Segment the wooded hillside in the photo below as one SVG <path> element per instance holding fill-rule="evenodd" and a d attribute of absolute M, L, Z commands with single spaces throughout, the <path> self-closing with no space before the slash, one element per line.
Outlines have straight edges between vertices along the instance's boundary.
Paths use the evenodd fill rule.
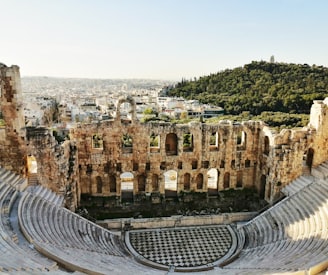
<path fill-rule="evenodd" d="M 248 111 L 253 115 L 258 115 L 265 111 L 291 113 L 309 113 L 310 109 L 314 99 L 323 99 L 328 96 L 328 68 L 321 66 L 302 64 L 273 63 L 261 61 L 253 61 L 252 63 L 233 69 L 229 69 L 193 80 L 183 80 L 167 91 L 169 96 L 179 96 L 189 99 L 197 99 L 202 103 L 210 103 L 224 108 L 226 114 L 239 114 L 244 111 Z"/>

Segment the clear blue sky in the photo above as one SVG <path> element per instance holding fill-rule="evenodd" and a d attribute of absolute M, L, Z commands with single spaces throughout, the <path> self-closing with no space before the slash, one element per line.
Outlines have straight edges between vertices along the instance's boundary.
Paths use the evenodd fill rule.
<path fill-rule="evenodd" d="M 15 64 L 20 66 L 22 76 L 49 76 L 107 78 L 150 78 L 179 80 L 184 77 L 188 79 L 216 72 L 223 69 L 241 66 L 254 60 L 269 60 L 272 54 L 277 62 L 305 63 L 328 66 L 328 0 L 322 0 L 114 0 L 0 0 L 0 62 L 10 65 Z"/>

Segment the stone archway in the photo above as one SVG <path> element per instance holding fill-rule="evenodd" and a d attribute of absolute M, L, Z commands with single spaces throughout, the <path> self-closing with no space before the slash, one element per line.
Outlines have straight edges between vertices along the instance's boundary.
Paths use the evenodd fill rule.
<path fill-rule="evenodd" d="M 36 156 L 31 155 L 29 156 L 27 156 L 27 173 L 30 174 L 36 174 L 38 172 L 38 168 L 37 161 L 35 157 Z"/>
<path fill-rule="evenodd" d="M 177 172 L 174 170 L 170 170 L 164 173 L 164 178 L 165 196 L 168 197 L 176 197 L 177 195 Z"/>
<path fill-rule="evenodd" d="M 265 195 L 266 183 L 266 177 L 267 176 L 263 175 L 262 174 L 260 182 L 259 195 L 260 199 L 265 199 Z"/>
<path fill-rule="evenodd" d="M 103 182 L 101 177 L 99 176 L 97 176 L 96 179 L 96 193 L 100 195 L 103 193 Z"/>
<path fill-rule="evenodd" d="M 138 191 L 141 192 L 145 192 L 146 190 L 146 179 L 145 175 L 139 175 L 138 178 Z"/>
<path fill-rule="evenodd" d="M 313 148 L 309 148 L 306 155 L 306 164 L 309 169 L 311 169 L 313 164 L 314 153 L 314 149 Z"/>
<path fill-rule="evenodd" d="M 229 189 L 230 187 L 230 173 L 228 172 L 227 171 L 224 175 L 224 179 L 223 188 L 225 189 Z"/>
<path fill-rule="evenodd" d="M 203 190 L 204 186 L 203 187 L 204 183 L 204 177 L 202 173 L 199 173 L 196 177 L 196 188 L 199 190 Z"/>
<path fill-rule="evenodd" d="M 130 172 L 125 172 L 120 175 L 121 183 L 121 198 L 124 199 L 133 199 L 134 183 L 134 175 Z"/>
<path fill-rule="evenodd" d="M 190 189 L 191 175 L 189 173 L 185 173 L 187 174 L 184 174 L 184 191 L 190 191 Z"/>
<path fill-rule="evenodd" d="M 28 155 L 26 161 L 27 166 L 26 168 L 27 172 L 28 180 L 29 185 L 34 185 L 38 184 L 38 166 L 37 161 L 34 155 Z"/>
<path fill-rule="evenodd" d="M 109 188 L 111 193 L 116 193 L 116 177 L 114 175 L 110 175 L 109 178 Z"/>
<path fill-rule="evenodd" d="M 135 101 L 132 96 L 126 96 L 128 97 L 123 97 L 119 98 L 117 105 L 116 114 L 116 119 L 119 120 L 124 119 L 122 111 L 124 104 L 126 104 L 130 106 L 127 108 L 126 109 L 126 120 L 130 120 L 132 122 L 136 121 L 136 105 Z"/>
<path fill-rule="evenodd" d="M 212 168 L 208 170 L 207 175 L 207 182 L 208 194 L 213 195 L 217 194 L 218 192 L 218 173 L 219 173 L 217 169 L 213 168 Z"/>

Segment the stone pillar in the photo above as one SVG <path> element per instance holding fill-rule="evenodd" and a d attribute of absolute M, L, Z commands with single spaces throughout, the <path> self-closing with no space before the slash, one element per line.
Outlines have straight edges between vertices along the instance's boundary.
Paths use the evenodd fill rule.
<path fill-rule="evenodd" d="M 14 65 L 15 66 L 8 67 L 0 62 L 0 94 L 1 98 L 0 103 L 0 109 L 2 121 L 3 122 L 0 127 L 0 165 L 19 174 L 25 175 L 25 164 L 26 158 L 24 138 L 25 136 L 25 129 L 24 131 L 25 124 L 22 101 L 22 96 L 20 78 L 19 67 Z"/>

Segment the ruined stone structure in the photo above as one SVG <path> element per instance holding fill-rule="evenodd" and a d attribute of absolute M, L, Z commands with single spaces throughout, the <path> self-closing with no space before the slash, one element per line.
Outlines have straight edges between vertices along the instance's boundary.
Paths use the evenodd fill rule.
<path fill-rule="evenodd" d="M 184 125 L 160 122 L 142 123 L 136 119 L 135 101 L 129 97 L 119 99 L 115 119 L 88 124 L 78 125 L 70 131 L 70 139 L 60 144 L 56 141 L 50 129 L 39 127 L 25 127 L 22 108 L 19 70 L 17 66 L 8 67 L 0 63 L 1 77 L 0 87 L 1 97 L 1 112 L 5 125 L 0 128 L 0 165 L 27 177 L 36 174 L 39 183 L 55 191 L 67 195 L 66 206 L 72 209 L 78 206 L 81 194 L 88 194 L 96 196 L 114 196 L 120 199 L 150 197 L 155 202 L 162 197 L 176 196 L 184 192 L 206 192 L 211 195 L 221 190 L 233 188 L 255 187 L 263 198 L 271 202 L 279 195 L 282 188 L 300 175 L 311 172 L 311 168 L 317 166 L 328 158 L 327 141 L 328 137 L 327 126 L 328 121 L 327 114 L 328 101 L 315 101 L 311 110 L 310 124 L 302 129 L 284 130 L 279 133 L 272 132 L 262 121 L 250 121 L 239 123 L 224 121 L 214 124 L 195 122 Z M 121 116 L 122 103 L 130 106 L 129 118 Z M 36 163 L 37 171 L 32 172 L 29 164 L 32 158 Z"/>
<path fill-rule="evenodd" d="M 38 127 L 25 127 L 24 117 L 22 103 L 22 95 L 19 70 L 18 66 L 7 67 L 6 65 L 0 63 L 0 91 L 1 97 L 0 106 L 1 116 L 5 124 L 0 127 L 0 165 L 5 168 L 27 177 L 36 177 L 38 182 L 58 193 L 65 194 L 67 207 L 74 209 L 78 203 L 78 198 L 76 190 L 77 180 L 77 166 L 76 157 L 77 151 L 74 142 L 67 141 L 62 144 L 58 144 L 50 130 L 46 128 Z M 35 161 L 35 168 L 31 165 Z"/>
<path fill-rule="evenodd" d="M 0 126 L 0 160 L 1 166 L 25 176 L 26 154 L 26 150 L 24 140 L 24 118 L 22 106 L 22 96 L 21 92 L 19 68 L 18 66 L 13 66 L 9 68 L 0 62 L 0 94 L 1 98 L 0 105 L 0 111 L 1 117 L 4 121 L 4 125 Z"/>

